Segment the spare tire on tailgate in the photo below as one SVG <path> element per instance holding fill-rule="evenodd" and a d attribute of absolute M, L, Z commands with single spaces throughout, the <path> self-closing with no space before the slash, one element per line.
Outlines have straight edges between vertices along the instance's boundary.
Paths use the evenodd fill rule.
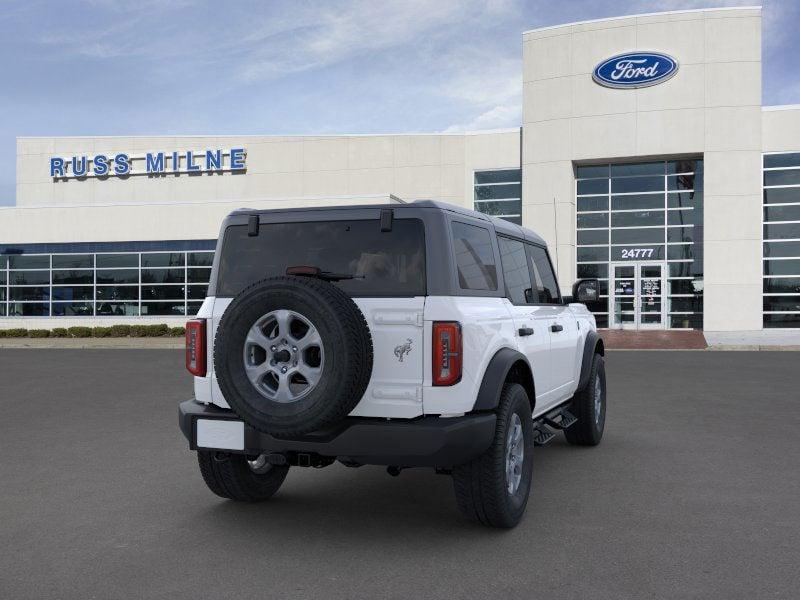
<path fill-rule="evenodd" d="M 277 437 L 290 437 L 322 429 L 344 418 L 356 405 L 364 394 L 371 376 L 373 361 L 372 339 L 364 316 L 350 297 L 331 283 L 310 277 L 279 276 L 262 280 L 246 288 L 236 296 L 224 313 L 216 332 L 214 355 L 215 372 L 219 386 L 232 410 L 252 427 Z"/>

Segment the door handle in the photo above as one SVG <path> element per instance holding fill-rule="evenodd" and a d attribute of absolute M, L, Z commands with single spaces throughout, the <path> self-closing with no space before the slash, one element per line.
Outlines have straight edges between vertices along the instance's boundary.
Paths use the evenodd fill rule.
<path fill-rule="evenodd" d="M 521 336 L 529 336 L 534 334 L 534 329 L 528 327 L 518 328 L 518 335 Z"/>
<path fill-rule="evenodd" d="M 550 329 L 551 329 L 552 332 L 558 332 L 563 331 L 564 328 L 563 325 L 559 324 L 552 324 Z"/>

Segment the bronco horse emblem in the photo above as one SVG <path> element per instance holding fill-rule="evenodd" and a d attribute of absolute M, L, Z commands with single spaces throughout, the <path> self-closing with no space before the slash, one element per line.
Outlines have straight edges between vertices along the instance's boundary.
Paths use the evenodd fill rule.
<path fill-rule="evenodd" d="M 412 346 L 412 339 L 408 338 L 407 339 L 406 343 L 399 345 L 395 347 L 394 352 L 395 356 L 399 359 L 399 362 L 403 362 L 405 355 L 410 353 Z"/>

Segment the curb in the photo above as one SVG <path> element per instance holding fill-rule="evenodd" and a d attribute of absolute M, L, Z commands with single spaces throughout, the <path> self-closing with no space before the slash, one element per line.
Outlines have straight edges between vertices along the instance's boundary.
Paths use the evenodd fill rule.
<path fill-rule="evenodd" d="M 800 345 L 730 345 L 724 345 L 721 344 L 717 345 L 709 346 L 708 350 L 719 351 L 800 351 Z"/>
<path fill-rule="evenodd" d="M 615 352 L 649 351 L 670 352 L 684 352 L 721 351 L 800 351 L 800 345 L 718 345 L 720 344 L 702 348 L 610 348 L 606 347 L 606 351 Z"/>
<path fill-rule="evenodd" d="M 6 338 L 0 339 L 0 348 L 15 349 L 184 349 L 185 343 L 183 338 L 170 338 L 164 337 L 162 338 Z"/>

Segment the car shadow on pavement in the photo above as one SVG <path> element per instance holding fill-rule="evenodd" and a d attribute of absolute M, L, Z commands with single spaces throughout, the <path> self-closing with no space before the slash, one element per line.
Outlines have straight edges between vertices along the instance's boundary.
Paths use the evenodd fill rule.
<path fill-rule="evenodd" d="M 336 534 L 354 538 L 377 535 L 405 537 L 411 535 L 441 536 L 440 541 L 444 543 L 457 539 L 461 542 L 472 534 L 477 541 L 489 534 L 499 535 L 507 531 L 488 528 L 465 519 L 457 509 L 451 477 L 436 474 L 430 469 L 404 469 L 398 478 L 389 476 L 384 467 L 372 466 L 350 469 L 337 464 L 322 470 L 293 468 L 280 491 L 271 500 L 260 503 L 240 503 L 209 496 L 205 501 L 195 497 L 194 503 L 199 521 L 214 529 L 218 528 L 231 538 L 249 537 L 258 532 L 265 532 L 271 545 L 283 538 L 295 539 L 299 536 Z M 557 464 L 560 454 L 572 450 L 564 443 L 555 440 L 546 448 L 537 448 L 533 488 L 527 514 L 517 529 L 532 527 L 537 523 L 537 487 L 552 479 L 557 480 L 563 476 Z"/>
<path fill-rule="evenodd" d="M 405 533 L 439 531 L 443 532 L 474 529 L 476 525 L 460 517 L 457 510 L 450 477 L 435 474 L 429 470 L 416 469 L 403 471 L 399 477 L 390 477 L 382 467 L 366 467 L 350 469 L 336 465 L 322 471 L 292 468 L 282 489 L 270 501 L 250 504 L 223 500 L 212 497 L 210 507 L 206 502 L 205 517 L 224 526 L 229 535 L 246 534 L 262 529 L 269 532 L 273 544 L 276 537 L 285 534 L 292 537 L 335 531 L 348 535 Z"/>

